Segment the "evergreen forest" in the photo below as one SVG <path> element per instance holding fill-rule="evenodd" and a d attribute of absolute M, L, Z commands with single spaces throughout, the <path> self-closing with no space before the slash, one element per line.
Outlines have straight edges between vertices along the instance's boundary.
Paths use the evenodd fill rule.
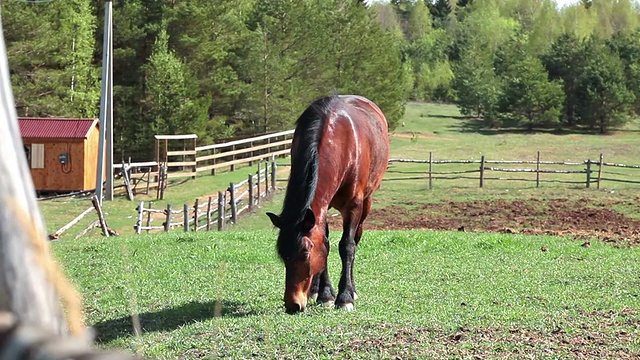
<path fill-rule="evenodd" d="M 393 0 L 389 1 L 333 0 L 113 0 L 114 120 L 116 160 L 132 157 L 136 161 L 150 160 L 153 153 L 153 134 L 197 133 L 201 144 L 209 144 L 218 139 L 290 129 L 301 112 L 314 99 L 329 94 L 358 94 L 372 99 L 386 114 L 391 129 L 398 126 L 408 100 L 456 103 L 463 115 L 478 119 L 479 126 L 529 131 L 554 130 L 607 133 L 637 119 L 640 109 L 640 6 L 635 0 L 575 0 L 573 5 L 560 7 L 552 0 Z M 3 0 L 0 7 L 18 115 L 34 117 L 98 117 L 99 108 L 104 12 L 104 2 L 87 0 Z"/>

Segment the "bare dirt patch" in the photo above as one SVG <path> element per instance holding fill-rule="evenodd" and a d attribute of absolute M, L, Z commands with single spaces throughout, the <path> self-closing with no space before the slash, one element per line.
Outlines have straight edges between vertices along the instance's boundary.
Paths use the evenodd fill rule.
<path fill-rule="evenodd" d="M 408 229 L 420 229 L 541 234 L 568 236 L 581 240 L 598 239 L 621 246 L 640 245 L 640 218 L 631 217 L 615 209 L 624 209 L 636 214 L 640 214 L 640 198 L 624 201 L 595 201 L 588 198 L 580 199 L 549 199 L 505 200 L 480 200 L 469 202 L 410 203 L 405 206 L 396 205 L 373 209 L 364 226 L 368 229 L 385 229 L 389 230 Z M 330 220 L 332 226 L 340 227 L 340 217 L 334 217 Z"/>

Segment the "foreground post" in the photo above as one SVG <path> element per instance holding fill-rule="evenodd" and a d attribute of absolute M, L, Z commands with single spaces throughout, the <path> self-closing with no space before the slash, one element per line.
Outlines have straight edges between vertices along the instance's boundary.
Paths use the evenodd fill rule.
<path fill-rule="evenodd" d="M 57 270 L 57 266 L 51 259 L 50 251 L 42 218 L 35 197 L 35 190 L 24 154 L 10 81 L 6 49 L 0 25 L 0 190 L 0 257 L 0 310 L 12 313 L 19 321 L 31 323 L 42 329 L 58 334 L 65 334 L 69 329 L 61 307 L 59 291 L 49 279 L 64 279 Z"/>

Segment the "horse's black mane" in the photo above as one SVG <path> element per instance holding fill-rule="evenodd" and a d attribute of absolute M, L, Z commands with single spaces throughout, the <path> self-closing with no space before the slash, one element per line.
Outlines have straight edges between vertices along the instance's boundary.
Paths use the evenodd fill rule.
<path fill-rule="evenodd" d="M 313 102 L 301 115 L 296 122 L 295 136 L 297 143 L 296 153 L 292 155 L 291 171 L 280 218 L 288 227 L 292 227 L 302 220 L 306 209 L 310 208 L 317 187 L 319 162 L 318 149 L 326 121 L 326 115 L 330 105 L 337 97 L 336 95 L 321 98 Z M 282 255 L 285 247 L 290 247 L 290 241 L 298 241 L 296 234 L 280 234 L 278 241 L 278 247 Z M 282 232 L 296 231 L 292 229 L 281 229 Z"/>
<path fill-rule="evenodd" d="M 317 187 L 319 162 L 318 149 L 320 143 L 325 122 L 325 115 L 329 105 L 335 96 L 321 98 L 315 101 L 301 114 L 296 123 L 297 148 L 296 153 L 292 155 L 292 160 L 290 176 L 285 196 L 281 219 L 292 224 L 297 223 L 304 214 L 304 210 L 310 207 Z"/>

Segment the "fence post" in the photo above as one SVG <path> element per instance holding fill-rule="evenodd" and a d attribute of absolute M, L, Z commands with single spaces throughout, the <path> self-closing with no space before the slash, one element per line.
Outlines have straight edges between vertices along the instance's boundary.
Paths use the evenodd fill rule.
<path fill-rule="evenodd" d="M 198 198 L 195 199 L 194 210 L 194 232 L 197 232 L 198 230 L 198 226 L 199 200 Z"/>
<path fill-rule="evenodd" d="M 145 195 L 148 195 L 150 190 L 151 178 L 151 167 L 149 167 L 149 172 L 147 174 L 148 180 L 146 186 L 146 190 Z"/>
<path fill-rule="evenodd" d="M 92 199 L 92 203 L 98 214 L 98 217 L 103 234 L 105 237 L 109 237 L 109 233 L 107 224 L 103 214 L 103 212 L 99 202 L 97 196 L 94 195 Z"/>
<path fill-rule="evenodd" d="M 265 197 L 269 195 L 269 169 L 268 162 L 265 161 L 264 164 L 265 175 L 264 173 L 265 188 L 264 195 Z"/>
<path fill-rule="evenodd" d="M 193 147 L 194 153 L 193 157 L 194 163 L 192 170 L 195 175 L 192 176 L 191 179 L 195 179 L 197 175 L 198 171 L 197 158 L 197 152 L 195 151 L 197 144 L 197 140 L 195 137 L 193 140 Z"/>
<path fill-rule="evenodd" d="M 166 164 L 162 164 L 159 169 L 159 173 L 158 194 L 158 199 L 164 199 L 164 193 L 167 186 L 167 177 L 168 179 Z"/>
<path fill-rule="evenodd" d="M 248 193 L 249 198 L 249 202 L 248 207 L 249 205 L 249 210 L 252 211 L 255 205 L 254 198 L 254 186 L 253 175 L 249 173 L 248 178 L 248 187 L 249 195 Z"/>
<path fill-rule="evenodd" d="M 167 204 L 167 207 L 165 211 L 166 212 L 166 216 L 164 226 L 164 231 L 167 232 L 169 231 L 171 223 L 172 213 L 172 208 L 170 204 Z"/>
<path fill-rule="evenodd" d="M 538 150 L 537 154 L 536 173 L 536 187 L 538 188 L 540 184 L 540 153 Z"/>
<path fill-rule="evenodd" d="M 125 186 L 127 197 L 128 200 L 133 201 L 134 199 L 129 171 L 129 167 L 128 169 L 123 159 L 122 164 L 122 170 L 123 178 Z"/>
<path fill-rule="evenodd" d="M 483 155 L 481 156 L 480 173 L 480 188 L 483 188 L 484 184 L 484 180 L 485 164 L 485 156 Z"/>
<path fill-rule="evenodd" d="M 276 189 L 276 181 L 277 165 L 275 161 L 272 161 L 271 164 L 271 187 L 274 192 Z"/>
<path fill-rule="evenodd" d="M 263 176 L 265 184 L 264 197 L 268 196 L 269 188 L 268 182 L 269 180 L 268 166 L 266 162 L 264 162 L 264 176 Z"/>
<path fill-rule="evenodd" d="M 251 149 L 252 148 L 254 147 L 254 143 L 252 140 L 249 145 Z M 249 166 L 252 166 L 253 164 L 253 160 L 250 160 L 248 163 Z M 250 154 L 251 159 L 254 155 L 254 153 L 253 149 L 250 153 Z"/>
<path fill-rule="evenodd" d="M 237 206 L 235 196 L 235 186 L 233 182 L 231 182 L 228 190 L 230 194 L 230 200 L 231 220 L 233 224 L 237 224 Z"/>
<path fill-rule="evenodd" d="M 208 198 L 207 210 L 206 221 L 206 230 L 208 231 L 210 230 L 211 218 L 211 210 L 212 198 L 210 195 Z"/>
<path fill-rule="evenodd" d="M 188 232 L 189 230 L 189 208 L 187 204 L 184 204 L 183 207 L 183 224 L 184 232 Z"/>
<path fill-rule="evenodd" d="M 235 164 L 231 164 L 230 167 L 230 172 L 236 171 L 235 170 Z M 236 159 L 236 157 L 234 153 L 232 156 L 232 161 L 235 161 Z M 236 147 L 234 144 L 232 147 L 232 151 L 235 151 Z"/>
<path fill-rule="evenodd" d="M 137 209 L 138 210 L 138 214 L 135 227 L 136 229 L 136 234 L 140 234 L 141 232 L 142 224 L 144 213 L 144 201 L 140 201 L 140 202 Z"/>
<path fill-rule="evenodd" d="M 429 155 L 429 170 L 428 174 L 429 186 L 429 190 L 433 189 L 432 188 L 432 153 L 430 150 Z"/>
<path fill-rule="evenodd" d="M 597 181 L 597 189 L 600 189 L 601 177 L 602 173 L 603 161 L 603 155 L 604 154 L 600 153 L 599 161 L 599 165 Z"/>
<path fill-rule="evenodd" d="M 586 188 L 590 188 L 591 176 L 591 161 L 592 160 L 588 159 L 586 161 Z"/>
<path fill-rule="evenodd" d="M 223 230 L 224 224 L 225 211 L 224 196 L 224 192 L 220 191 L 218 193 L 218 217 L 217 222 L 218 222 L 217 226 L 219 231 Z"/>
<path fill-rule="evenodd" d="M 256 192 L 256 204 L 260 204 L 261 200 L 261 187 L 260 189 L 261 183 L 260 166 L 260 162 L 258 162 L 258 166 L 256 186 L 257 191 Z"/>
<path fill-rule="evenodd" d="M 146 224 L 147 228 L 146 232 L 149 233 L 150 229 L 149 228 L 151 224 L 151 219 L 152 213 L 151 211 L 148 211 L 147 216 L 147 220 Z M 149 202 L 149 206 L 148 209 L 151 210 L 153 207 L 153 202 Z"/>
<path fill-rule="evenodd" d="M 216 175 L 216 170 L 214 167 L 211 171 L 211 175 Z M 216 164 L 216 158 L 212 159 L 212 165 L 215 166 Z M 213 148 L 212 155 L 215 155 L 217 151 L 214 149 Z"/>

